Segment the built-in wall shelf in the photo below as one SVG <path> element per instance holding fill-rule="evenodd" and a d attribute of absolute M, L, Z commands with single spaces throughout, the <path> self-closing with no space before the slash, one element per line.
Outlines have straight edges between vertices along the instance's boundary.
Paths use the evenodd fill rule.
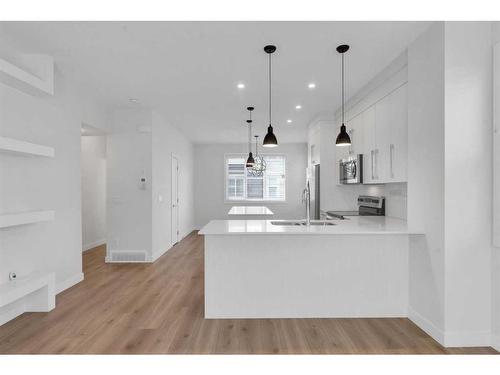
<path fill-rule="evenodd" d="M 0 214 L 0 228 L 6 228 L 19 225 L 30 224 L 40 222 L 50 221 L 54 220 L 55 216 L 55 211 L 49 210 L 39 210 L 37 211 L 32 211 L 15 213 L 5 214 Z"/>
<path fill-rule="evenodd" d="M 23 60 L 30 63 L 29 65 L 36 67 L 36 71 L 41 75 L 36 75 L 4 59 L 0 58 L 0 82 L 17 89 L 32 95 L 54 95 L 54 63 L 52 57 L 43 55 L 29 55 L 27 56 L 23 56 Z"/>
<path fill-rule="evenodd" d="M 55 277 L 54 273 L 35 272 L 15 280 L 0 284 L 0 325 L 25 312 L 48 312 L 55 308 Z M 10 309 L 6 306 L 18 302 L 22 303 Z M 5 307 L 8 310 L 2 309 Z"/>
<path fill-rule="evenodd" d="M 0 151 L 3 152 L 21 154 L 29 156 L 55 157 L 55 152 L 54 148 L 46 146 L 23 141 L 4 137 L 0 137 Z"/>

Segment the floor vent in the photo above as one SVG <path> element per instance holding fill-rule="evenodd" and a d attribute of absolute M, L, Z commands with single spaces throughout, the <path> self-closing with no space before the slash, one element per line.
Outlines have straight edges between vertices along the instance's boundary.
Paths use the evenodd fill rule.
<path fill-rule="evenodd" d="M 110 262 L 146 262 L 146 252 L 144 251 L 112 251 L 111 253 Z"/>

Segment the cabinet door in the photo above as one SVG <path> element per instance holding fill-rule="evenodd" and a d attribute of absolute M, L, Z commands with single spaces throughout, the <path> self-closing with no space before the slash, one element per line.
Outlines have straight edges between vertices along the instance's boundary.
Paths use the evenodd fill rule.
<path fill-rule="evenodd" d="M 390 161 L 391 127 L 391 119 L 393 110 L 391 100 L 391 95 L 388 95 L 375 104 L 375 122 L 376 126 L 375 139 L 375 180 L 380 183 L 388 182 L 390 174 L 389 165 Z"/>
<path fill-rule="evenodd" d="M 407 147 L 408 143 L 407 134 L 407 85 L 405 84 L 393 92 L 390 96 L 391 113 L 390 124 L 389 164 L 389 182 L 398 182 L 407 181 Z"/>
<path fill-rule="evenodd" d="M 376 183 L 375 174 L 375 151 L 376 147 L 375 140 L 375 134 L 376 130 L 375 125 L 375 110 L 374 106 L 371 106 L 362 113 L 363 133 L 363 183 Z"/>
<path fill-rule="evenodd" d="M 364 140 L 363 113 L 356 116 L 349 121 L 349 126 L 346 125 L 348 131 L 350 135 L 351 141 L 351 145 L 350 150 L 352 154 L 364 154 Z"/>
<path fill-rule="evenodd" d="M 308 159 L 309 163 L 309 167 L 313 166 L 320 163 L 320 129 L 318 125 L 313 128 L 308 130 L 308 139 L 309 157 Z"/>

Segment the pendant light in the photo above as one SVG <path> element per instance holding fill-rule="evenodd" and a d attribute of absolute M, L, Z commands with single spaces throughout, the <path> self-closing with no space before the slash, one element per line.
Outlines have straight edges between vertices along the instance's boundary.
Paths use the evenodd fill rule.
<path fill-rule="evenodd" d="M 342 89 L 342 124 L 340 128 L 340 132 L 336 139 L 336 146 L 351 146 L 351 140 L 349 135 L 346 130 L 344 122 L 345 111 L 344 110 L 345 105 L 344 104 L 345 100 L 344 99 L 344 55 L 349 49 L 349 45 L 339 45 L 336 50 L 341 54 L 342 58 L 342 79 L 341 83 Z"/>
<path fill-rule="evenodd" d="M 251 116 L 254 109 L 254 107 L 246 107 L 249 112 L 249 120 L 247 120 L 248 126 L 248 137 L 249 155 L 246 162 L 246 168 L 252 168 L 254 165 L 255 160 L 254 159 L 251 149 L 252 129 L 251 131 L 252 122 L 252 118 Z"/>
<path fill-rule="evenodd" d="M 268 45 L 264 47 L 264 51 L 268 54 L 269 58 L 269 123 L 268 130 L 263 142 L 263 147 L 274 147 L 278 146 L 278 142 L 276 137 L 273 132 L 272 121 L 272 101 L 271 97 L 272 89 L 271 91 L 272 85 L 272 81 L 271 56 L 276 50 L 276 46 L 272 45 Z"/>
<path fill-rule="evenodd" d="M 259 136 L 255 134 L 255 152 L 254 163 L 253 167 L 248 169 L 249 174 L 254 177 L 262 177 L 263 173 L 266 169 L 266 163 L 263 157 L 259 156 L 258 153 L 258 140 Z"/>

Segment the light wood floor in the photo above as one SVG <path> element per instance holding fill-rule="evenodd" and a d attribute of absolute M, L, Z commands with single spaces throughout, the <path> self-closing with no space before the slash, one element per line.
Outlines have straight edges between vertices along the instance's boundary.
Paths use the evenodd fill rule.
<path fill-rule="evenodd" d="M 104 264 L 105 246 L 85 252 L 83 258 L 85 280 L 57 296 L 57 308 L 49 313 L 27 313 L 0 327 L 0 353 L 232 353 L 247 354 L 266 353 L 293 354 L 352 353 L 408 354 L 417 353 L 443 354 L 450 353 L 497 353 L 490 348 L 445 349 L 407 319 L 267 319 L 245 320 L 204 320 L 203 315 L 203 238 L 194 232 L 153 264 Z"/>

